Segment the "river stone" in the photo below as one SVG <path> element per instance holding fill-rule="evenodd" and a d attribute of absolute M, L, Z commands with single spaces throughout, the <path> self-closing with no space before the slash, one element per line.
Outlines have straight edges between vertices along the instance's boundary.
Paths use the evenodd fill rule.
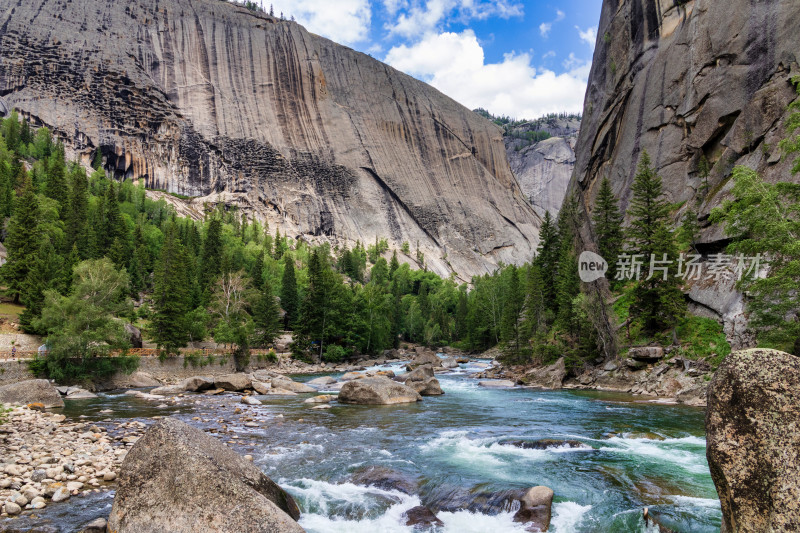
<path fill-rule="evenodd" d="M 107 530 L 107 520 L 103 516 L 92 521 L 84 526 L 80 531 L 80 533 L 105 533 Z"/>
<path fill-rule="evenodd" d="M 479 381 L 478 385 L 482 387 L 491 388 L 511 388 L 515 386 L 515 382 L 508 380 L 490 380 L 488 381 Z"/>
<path fill-rule="evenodd" d="M 64 403 L 60 394 L 50 382 L 44 379 L 34 379 L 0 386 L 0 403 L 5 404 L 14 404 L 25 405 L 31 403 L 41 403 L 46 408 L 64 407 Z"/>
<path fill-rule="evenodd" d="M 66 486 L 59 486 L 56 490 L 51 497 L 52 502 L 57 502 L 64 501 L 70 498 L 71 495 L 69 491 Z"/>
<path fill-rule="evenodd" d="M 86 399 L 97 398 L 97 395 L 84 389 L 79 388 L 75 390 L 71 390 L 66 397 L 69 399 Z"/>
<path fill-rule="evenodd" d="M 440 395 L 444 394 L 439 382 L 434 376 L 434 369 L 429 365 L 423 365 L 404 375 L 398 377 L 398 381 L 404 381 L 407 386 L 413 389 L 423 396 L 427 396 Z"/>
<path fill-rule="evenodd" d="M 349 381 L 366 377 L 365 374 L 363 374 L 359 372 L 347 372 L 341 376 L 340 379 L 342 381 Z"/>
<path fill-rule="evenodd" d="M 241 391 L 252 388 L 252 380 L 247 374 L 241 373 L 233 373 L 215 377 L 214 382 L 215 387 L 228 391 L 235 391 L 233 392 Z"/>
<path fill-rule="evenodd" d="M 212 377 L 204 376 L 193 376 L 182 381 L 179 385 L 182 387 L 184 391 L 193 392 L 198 392 L 211 389 L 216 385 Z"/>
<path fill-rule="evenodd" d="M 373 486 L 383 490 L 390 491 L 395 490 L 410 495 L 418 494 L 419 489 L 419 485 L 417 481 L 405 474 L 387 467 L 374 465 L 358 469 L 350 478 L 350 482 L 357 485 L 369 486 Z"/>
<path fill-rule="evenodd" d="M 454 358 L 452 356 L 441 361 L 441 366 L 448 369 L 457 368 L 459 365 L 458 361 Z"/>
<path fill-rule="evenodd" d="M 251 396 L 245 396 L 241 398 L 241 403 L 248 405 L 262 405 L 262 402 L 255 398 Z"/>
<path fill-rule="evenodd" d="M 255 391 L 259 394 L 268 394 L 271 388 L 271 384 L 258 381 L 252 381 L 252 386 L 254 391 Z"/>
<path fill-rule="evenodd" d="M 384 405 L 415 402 L 422 399 L 419 393 L 408 387 L 384 377 L 369 377 L 358 380 L 350 381 L 344 384 L 338 397 L 340 403 L 378 405 Z"/>
<path fill-rule="evenodd" d="M 430 365 L 434 367 L 442 367 L 442 360 L 436 354 L 431 351 L 422 351 L 421 354 L 418 350 L 418 354 L 407 366 L 411 369 L 413 369 L 423 365 Z"/>
<path fill-rule="evenodd" d="M 522 522 L 531 524 L 540 531 L 547 531 L 549 527 L 551 519 L 551 510 L 554 493 L 550 488 L 543 486 L 536 486 L 527 490 L 520 500 L 520 508 L 515 514 L 513 520 L 516 522 Z"/>
<path fill-rule="evenodd" d="M 255 466 L 211 436 L 176 419 L 166 417 L 150 427 L 129 452 L 122 464 L 117 489 L 107 529 L 116 533 L 196 533 L 200 524 L 202 530 L 218 533 L 298 533 L 304 530 L 295 522 L 299 517 L 299 509 L 292 498 Z"/>
<path fill-rule="evenodd" d="M 330 376 L 324 376 L 309 380 L 306 384 L 312 387 L 323 388 L 334 383 L 336 383 L 336 379 L 335 379 Z"/>
<path fill-rule="evenodd" d="M 305 384 L 296 382 L 286 377 L 282 377 L 280 378 L 274 378 L 271 382 L 271 388 L 287 390 L 296 393 L 315 393 L 317 390 Z"/>
<path fill-rule="evenodd" d="M 555 362 L 554 364 L 530 370 L 526 373 L 522 381 L 527 385 L 549 389 L 558 389 L 562 388 L 563 382 L 567 375 L 566 367 L 564 358 L 562 357 Z"/>
<path fill-rule="evenodd" d="M 723 516 L 723 532 L 800 531 L 800 405 L 800 358 L 776 350 L 752 349 L 732 353 L 721 364 L 709 385 L 706 419 L 707 456 L 712 477 L 719 495 Z"/>
<path fill-rule="evenodd" d="M 15 503 L 10 501 L 6 501 L 4 505 L 6 513 L 11 516 L 19 514 L 22 510 L 20 506 Z"/>
<path fill-rule="evenodd" d="M 180 394 L 184 392 L 184 389 L 182 385 L 166 385 L 168 386 L 163 386 L 152 389 L 149 394 L 151 395 L 164 396 L 171 396 Z"/>
<path fill-rule="evenodd" d="M 317 403 L 329 403 L 337 398 L 335 395 L 318 395 L 304 400 L 304 403 L 314 404 Z"/>
<path fill-rule="evenodd" d="M 427 507 L 420 505 L 410 509 L 403 514 L 406 520 L 405 525 L 424 529 L 436 527 L 443 527 L 444 523 Z"/>

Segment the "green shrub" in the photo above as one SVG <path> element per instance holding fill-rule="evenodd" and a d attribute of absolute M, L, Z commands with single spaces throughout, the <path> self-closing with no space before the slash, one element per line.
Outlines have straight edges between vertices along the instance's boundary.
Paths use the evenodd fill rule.
<path fill-rule="evenodd" d="M 346 354 L 346 350 L 342 347 L 338 345 L 330 344 L 327 348 L 322 358 L 326 362 L 340 362 L 345 359 Z"/>

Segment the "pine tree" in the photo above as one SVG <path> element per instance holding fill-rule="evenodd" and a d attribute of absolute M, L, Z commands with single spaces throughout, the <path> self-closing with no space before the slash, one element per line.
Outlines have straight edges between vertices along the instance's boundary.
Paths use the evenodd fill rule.
<path fill-rule="evenodd" d="M 64 261 L 62 257 L 57 254 L 55 249 L 49 239 L 44 238 L 38 252 L 31 257 L 32 264 L 24 283 L 21 300 L 25 307 L 19 318 L 21 327 L 28 333 L 38 334 L 45 333 L 37 329 L 34 325 L 41 315 L 45 299 L 45 291 L 53 289 L 59 292 L 62 288 L 63 277 L 62 270 Z"/>
<path fill-rule="evenodd" d="M 7 250 L 7 261 L 2 267 L 2 278 L 6 285 L 8 293 L 13 295 L 15 304 L 19 302 L 29 274 L 34 265 L 42 241 L 42 232 L 39 225 L 40 219 L 39 202 L 26 172 L 23 176 L 22 190 L 16 204 L 13 215 L 8 223 L 7 236 L 5 243 Z"/>
<path fill-rule="evenodd" d="M 78 165 L 73 165 L 70 174 L 70 184 L 69 199 L 65 215 L 66 245 L 69 250 L 76 246 L 81 259 L 87 259 L 90 254 L 89 246 L 88 207 L 88 182 L 85 170 Z"/>
<path fill-rule="evenodd" d="M 642 322 L 644 332 L 651 335 L 672 327 L 685 312 L 686 305 L 678 284 L 678 278 L 674 269 L 665 276 L 662 271 L 655 271 L 649 276 L 650 259 L 657 261 L 677 261 L 678 257 L 674 237 L 670 229 L 669 205 L 662 196 L 662 180 L 651 166 L 651 162 L 647 152 L 643 152 L 632 189 L 633 197 L 629 211 L 631 218 L 631 224 L 629 229 L 630 247 L 634 253 L 642 256 L 646 266 L 643 278 L 650 278 L 640 280 L 634 290 L 631 315 Z"/>
<path fill-rule="evenodd" d="M 297 319 L 298 309 L 298 296 L 295 272 L 294 261 L 290 254 L 284 255 L 284 268 L 280 295 L 281 301 L 281 306 L 285 312 L 284 322 L 284 326 L 287 330 L 292 327 Z"/>
<path fill-rule="evenodd" d="M 521 352 L 520 319 L 522 315 L 524 303 L 524 294 L 520 287 L 519 275 L 518 270 L 514 265 L 508 266 L 508 279 L 506 288 L 506 296 L 503 308 L 500 333 L 501 339 L 505 346 L 503 353 L 513 361 L 518 360 Z"/>
<path fill-rule="evenodd" d="M 55 149 L 48 159 L 47 164 L 47 180 L 45 186 L 45 195 L 55 200 L 62 206 L 61 211 L 62 218 L 65 218 L 68 195 L 68 191 L 66 175 L 66 168 L 64 148 L 63 144 L 58 143 Z"/>
<path fill-rule="evenodd" d="M 259 297 L 253 310 L 254 334 L 253 345 L 261 347 L 265 347 L 273 343 L 280 329 L 280 308 L 273 291 L 272 286 L 268 278 L 264 278 L 262 283 Z"/>
<path fill-rule="evenodd" d="M 399 267 L 399 261 L 397 256 L 397 252 L 398 251 L 394 250 L 390 263 L 389 268 L 389 279 L 393 279 L 395 274 Z"/>
<path fill-rule="evenodd" d="M 545 212 L 545 217 L 540 232 L 540 241 L 534 263 L 539 266 L 543 281 L 544 298 L 547 305 L 554 313 L 557 312 L 556 295 L 556 281 L 558 262 L 560 251 L 560 245 L 557 225 L 553 221 L 549 212 Z"/>
<path fill-rule="evenodd" d="M 176 353 L 179 348 L 186 346 L 189 340 L 189 325 L 187 321 L 187 316 L 191 309 L 189 283 L 186 267 L 187 258 L 184 248 L 179 242 L 177 234 L 177 228 L 171 224 L 167 229 L 163 248 L 155 272 L 153 299 L 154 313 L 151 322 L 151 330 L 152 339 L 169 353 Z"/>
<path fill-rule="evenodd" d="M 617 258 L 621 254 L 624 241 L 622 226 L 623 217 L 610 185 L 608 178 L 604 178 L 601 184 L 595 204 L 595 211 L 593 215 L 595 234 L 598 246 L 598 252 L 609 264 L 609 277 L 612 281 L 616 275 Z"/>
<path fill-rule="evenodd" d="M 222 221 L 217 217 L 213 217 L 209 223 L 206 236 L 203 245 L 203 252 L 201 266 L 201 274 L 200 279 L 201 289 L 206 295 L 210 294 L 213 284 L 221 273 L 221 265 L 223 253 L 222 230 Z"/>

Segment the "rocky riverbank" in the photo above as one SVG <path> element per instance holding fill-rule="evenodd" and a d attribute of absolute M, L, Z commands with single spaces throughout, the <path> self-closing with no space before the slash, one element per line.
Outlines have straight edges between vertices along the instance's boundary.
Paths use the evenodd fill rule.
<path fill-rule="evenodd" d="M 580 389 L 627 393 L 663 403 L 676 403 L 700 407 L 705 406 L 708 384 L 713 374 L 711 366 L 706 361 L 696 361 L 678 357 L 666 358 L 664 352 L 653 347 L 632 349 L 628 357 L 602 363 L 584 369 L 579 373 L 569 372 L 564 358 L 551 365 L 543 366 L 523 365 L 517 366 L 499 364 L 476 375 L 477 378 L 509 380 L 516 384 L 549 389 Z"/>
<path fill-rule="evenodd" d="M 0 461 L 0 501 L 3 505 L 0 518 L 18 515 L 27 510 L 38 510 L 52 504 L 90 493 L 112 489 L 122 463 L 129 449 L 137 439 L 143 426 L 138 423 L 116 425 L 112 432 L 95 424 L 70 421 L 66 416 L 27 407 L 14 407 L 6 414 L 7 420 L 0 428 L 0 447 L 3 451 Z"/>

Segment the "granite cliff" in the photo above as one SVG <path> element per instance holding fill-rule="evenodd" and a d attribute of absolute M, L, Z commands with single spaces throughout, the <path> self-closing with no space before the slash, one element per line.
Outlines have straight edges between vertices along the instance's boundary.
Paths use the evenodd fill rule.
<path fill-rule="evenodd" d="M 218 0 L 39 0 L 32 2 L 0 0 L 0 113 L 14 108 L 37 124 L 47 125 L 66 143 L 70 154 L 87 162 L 100 150 L 106 168 L 118 177 L 144 181 L 146 187 L 196 197 L 189 207 L 199 211 L 204 203 L 224 202 L 238 207 L 290 235 L 344 244 L 387 237 L 394 246 L 408 240 L 413 255 L 418 242 L 430 268 L 441 274 L 456 272 L 464 279 L 492 268 L 498 262 L 528 261 L 537 246 L 539 218 L 526 201 L 510 169 L 500 129 L 429 86 L 364 55 L 307 32 L 302 26 Z"/>
<path fill-rule="evenodd" d="M 723 250 L 727 242 L 720 228 L 706 222 L 711 209 L 723 202 L 731 186 L 731 169 L 740 164 L 756 169 L 770 182 L 792 180 L 790 162 L 782 158 L 777 144 L 785 135 L 784 121 L 788 104 L 797 96 L 790 79 L 800 73 L 798 66 L 800 3 L 790 0 L 716 2 L 711 0 L 665 1 L 660 0 L 604 1 L 576 153 L 575 171 L 569 189 L 580 198 L 586 216 L 582 236 L 585 246 L 591 248 L 593 239 L 588 220 L 602 177 L 608 177 L 624 211 L 630 202 L 637 161 L 646 149 L 663 180 L 667 200 L 673 205 L 676 222 L 689 209 L 694 209 L 703 228 L 699 250 L 705 255 Z M 747 346 L 753 340 L 743 333 L 743 298 L 731 287 L 705 283 L 692 287 L 688 295 L 691 311 L 721 320 L 734 347 Z M 711 166 L 707 179 L 701 171 L 701 163 L 705 158 Z"/>

